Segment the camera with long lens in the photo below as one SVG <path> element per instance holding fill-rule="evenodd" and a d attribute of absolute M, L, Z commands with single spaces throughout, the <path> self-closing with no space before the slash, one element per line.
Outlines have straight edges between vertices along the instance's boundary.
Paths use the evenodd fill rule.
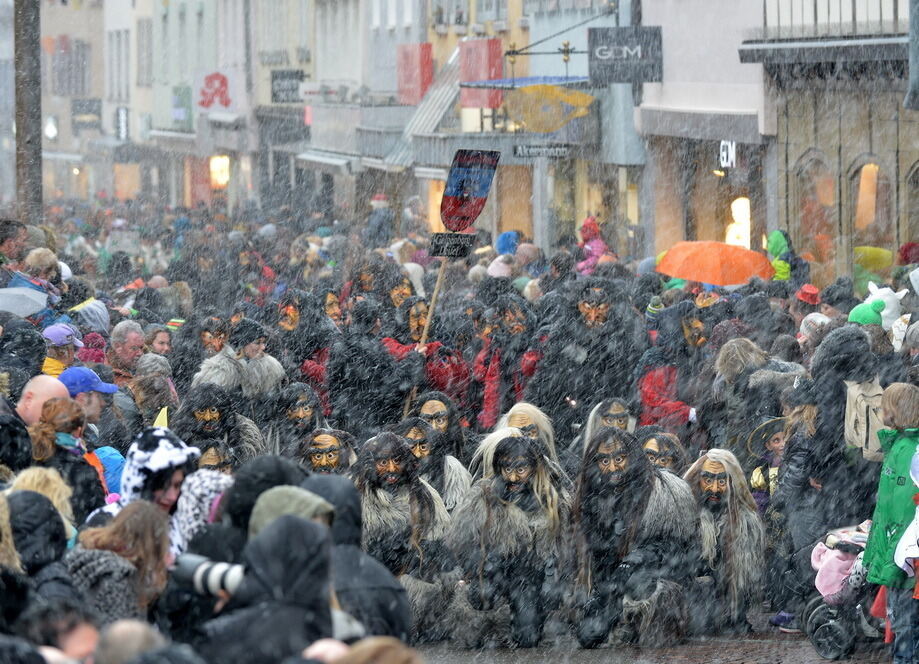
<path fill-rule="evenodd" d="M 203 595 L 219 596 L 223 592 L 233 595 L 241 584 L 245 577 L 245 566 L 223 562 L 215 562 L 204 556 L 186 553 L 177 557 L 172 572 L 175 579 L 181 583 L 192 587 L 196 593 Z"/>

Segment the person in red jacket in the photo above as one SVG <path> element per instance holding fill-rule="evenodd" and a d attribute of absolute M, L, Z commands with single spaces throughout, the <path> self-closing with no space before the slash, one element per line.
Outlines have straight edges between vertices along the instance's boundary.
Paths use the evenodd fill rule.
<path fill-rule="evenodd" d="M 476 420 L 482 431 L 492 430 L 500 415 L 522 399 L 527 382 L 534 374 L 540 358 L 540 353 L 529 348 L 535 327 L 533 316 L 523 300 L 513 295 L 503 295 L 497 301 L 491 319 L 488 324 L 487 337 L 482 348 L 475 359 L 472 379 L 482 385 L 482 405 Z"/>
<path fill-rule="evenodd" d="M 435 390 L 445 393 L 455 400 L 461 400 L 470 380 L 470 370 L 460 353 L 448 348 L 439 341 L 429 341 L 423 345 L 419 344 L 429 315 L 428 303 L 423 297 L 409 297 L 398 306 L 395 330 L 396 335 L 383 338 L 382 343 L 394 358 L 401 361 L 414 350 L 425 355 L 425 384 L 418 387 L 424 390 Z"/>
<path fill-rule="evenodd" d="M 635 375 L 641 406 L 639 425 L 659 425 L 672 432 L 676 432 L 685 425 L 696 420 L 696 409 L 688 402 L 697 363 L 701 359 L 696 351 L 706 342 L 704 323 L 700 320 L 696 306 L 692 302 L 684 301 L 663 310 L 658 319 L 658 332 L 657 345 L 644 353 L 636 369 Z"/>

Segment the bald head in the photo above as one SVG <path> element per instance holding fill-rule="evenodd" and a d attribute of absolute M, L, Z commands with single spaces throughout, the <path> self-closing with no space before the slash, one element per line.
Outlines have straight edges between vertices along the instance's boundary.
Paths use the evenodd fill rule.
<path fill-rule="evenodd" d="M 16 411 L 28 427 L 39 421 L 44 403 L 53 398 L 68 398 L 69 394 L 67 387 L 60 381 L 52 376 L 40 375 L 33 378 L 25 385 L 20 399 L 16 407 Z"/>
<path fill-rule="evenodd" d="M 147 280 L 147 287 L 155 289 L 164 288 L 169 285 L 168 280 L 164 277 L 160 275 L 156 275 Z"/>
<path fill-rule="evenodd" d="M 95 655 L 95 664 L 123 664 L 144 653 L 161 648 L 167 645 L 166 639 L 156 630 L 146 623 L 135 620 L 121 620 L 113 623 L 103 630 Z"/>

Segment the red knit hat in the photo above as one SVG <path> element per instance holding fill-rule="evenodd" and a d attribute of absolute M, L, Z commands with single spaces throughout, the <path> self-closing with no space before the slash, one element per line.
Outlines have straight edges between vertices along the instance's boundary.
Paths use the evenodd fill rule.
<path fill-rule="evenodd" d="M 598 223 L 595 217 L 589 215 L 583 222 L 580 230 L 583 240 L 586 242 L 596 238 L 600 236 L 600 231 Z"/>
<path fill-rule="evenodd" d="M 815 306 L 820 304 L 819 290 L 813 284 L 805 284 L 796 292 L 796 298 L 801 301 Z"/>

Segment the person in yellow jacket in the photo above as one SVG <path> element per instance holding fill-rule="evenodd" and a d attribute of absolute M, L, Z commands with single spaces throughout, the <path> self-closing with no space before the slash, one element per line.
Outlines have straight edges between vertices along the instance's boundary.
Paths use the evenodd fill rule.
<path fill-rule="evenodd" d="M 76 348 L 82 348 L 83 344 L 77 336 L 73 328 L 65 324 L 55 324 L 44 329 L 43 334 L 47 347 L 47 354 L 42 367 L 42 373 L 49 376 L 56 377 L 74 363 Z"/>

